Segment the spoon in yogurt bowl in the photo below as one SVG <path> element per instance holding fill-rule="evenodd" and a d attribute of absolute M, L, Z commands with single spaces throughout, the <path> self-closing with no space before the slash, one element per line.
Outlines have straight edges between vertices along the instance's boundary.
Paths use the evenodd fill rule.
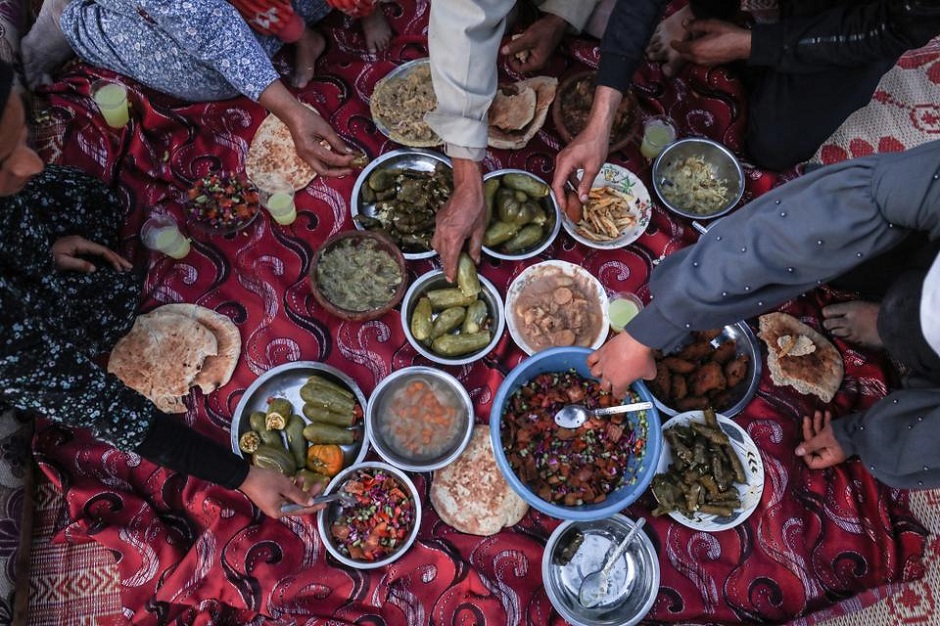
<path fill-rule="evenodd" d="M 641 402 L 590 410 L 582 405 L 574 404 L 567 405 L 561 408 L 554 416 L 555 423 L 560 427 L 572 429 L 579 427 L 591 417 L 597 417 L 615 414 L 632 412 L 650 409 L 653 406 L 651 402 Z"/>
<path fill-rule="evenodd" d="M 600 569 L 589 574 L 583 579 L 579 588 L 578 598 L 581 605 L 590 609 L 603 603 L 608 593 L 609 589 L 611 571 L 614 565 L 634 539 L 645 523 L 645 519 L 640 517 L 623 540 L 606 560 Z"/>

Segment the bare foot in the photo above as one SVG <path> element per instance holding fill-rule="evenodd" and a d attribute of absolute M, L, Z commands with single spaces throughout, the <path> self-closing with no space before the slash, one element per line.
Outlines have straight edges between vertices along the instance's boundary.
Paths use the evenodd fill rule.
<path fill-rule="evenodd" d="M 309 26 L 295 45 L 295 65 L 292 80 L 293 87 L 302 88 L 308 84 L 315 74 L 315 63 L 325 49 L 326 43 L 323 37 Z"/>
<path fill-rule="evenodd" d="M 684 25 L 686 21 L 694 19 L 691 8 L 687 5 L 662 21 L 657 27 L 646 49 L 646 55 L 649 60 L 663 63 L 663 73 L 670 77 L 675 75 L 684 64 L 677 51 L 670 44 L 675 41 L 683 41 L 690 39 L 691 35 Z"/>
<path fill-rule="evenodd" d="M 853 301 L 844 303 L 834 304 L 823 308 L 822 312 L 824 317 L 823 326 L 830 331 L 833 335 L 868 348 L 883 348 L 883 343 L 877 331 L 877 320 L 880 307 L 878 303 L 859 301 Z"/>
<path fill-rule="evenodd" d="M 363 17 L 361 21 L 367 48 L 370 53 L 378 52 L 387 49 L 392 36 L 392 31 L 380 6 L 376 6 L 375 10 L 370 15 Z"/>

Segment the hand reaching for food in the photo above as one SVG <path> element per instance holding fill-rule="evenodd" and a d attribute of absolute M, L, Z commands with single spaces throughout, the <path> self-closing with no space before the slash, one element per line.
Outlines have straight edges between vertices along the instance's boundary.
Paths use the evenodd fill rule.
<path fill-rule="evenodd" d="M 513 37 L 511 41 L 504 45 L 501 49 L 501 54 L 508 57 L 508 63 L 511 69 L 520 73 L 528 73 L 540 70 L 547 64 L 562 38 L 568 25 L 564 19 L 547 12 L 543 17 L 531 25 L 522 33 Z"/>
<path fill-rule="evenodd" d="M 52 255 L 56 268 L 62 271 L 75 271 L 85 273 L 95 272 L 97 268 L 92 262 L 81 257 L 86 255 L 100 256 L 112 266 L 116 271 L 126 271 L 132 269 L 132 264 L 125 258 L 108 248 L 77 235 L 70 235 L 58 239 L 52 246 Z"/>
<path fill-rule="evenodd" d="M 437 214 L 432 246 L 440 255 L 444 273 L 448 281 L 454 283 L 457 277 L 458 260 L 465 242 L 468 242 L 468 253 L 475 263 L 479 263 L 483 237 L 486 226 L 486 219 L 481 167 L 480 163 L 464 159 L 453 159 L 454 192 L 450 198 Z"/>
<path fill-rule="evenodd" d="M 804 462 L 812 469 L 820 469 L 836 465 L 846 460 L 847 457 L 841 445 L 835 437 L 831 424 L 832 415 L 830 411 L 821 412 L 817 410 L 812 418 L 804 415 L 802 427 L 804 442 L 797 447 L 795 451 L 796 455 L 803 458 Z"/>
<path fill-rule="evenodd" d="M 605 384 L 611 384 L 613 397 L 623 397 L 627 392 L 631 383 L 639 379 L 653 379 L 657 373 L 652 349 L 635 340 L 628 332 L 624 331 L 587 357 L 587 364 L 591 369 L 591 374 Z"/>
<path fill-rule="evenodd" d="M 270 517 L 276 519 L 282 517 L 281 506 L 286 503 L 307 504 L 318 494 L 322 487 L 315 484 L 309 493 L 305 491 L 288 477 L 275 470 L 252 465 L 247 476 L 239 489 L 263 512 Z M 313 513 L 326 506 L 322 504 L 308 507 L 310 509 L 293 513 L 296 515 Z"/>

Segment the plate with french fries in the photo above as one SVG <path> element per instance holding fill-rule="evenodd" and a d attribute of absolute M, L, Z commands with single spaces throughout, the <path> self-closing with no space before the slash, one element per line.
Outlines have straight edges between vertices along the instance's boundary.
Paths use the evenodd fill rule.
<path fill-rule="evenodd" d="M 634 173 L 621 166 L 605 162 L 593 182 L 588 201 L 582 205 L 578 211 L 576 206 L 563 216 L 563 226 L 574 239 L 589 247 L 599 249 L 614 249 L 624 247 L 634 242 L 645 232 L 651 217 L 651 200 L 647 188 Z M 583 176 L 583 171 L 579 170 L 578 177 Z"/>

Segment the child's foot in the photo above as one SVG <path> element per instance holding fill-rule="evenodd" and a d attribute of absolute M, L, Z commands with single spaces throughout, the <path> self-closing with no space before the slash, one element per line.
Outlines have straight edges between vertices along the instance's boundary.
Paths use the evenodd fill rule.
<path fill-rule="evenodd" d="M 315 63 L 325 50 L 326 43 L 323 37 L 309 26 L 295 45 L 295 65 L 292 80 L 293 87 L 302 88 L 306 86 L 315 75 Z"/>
<path fill-rule="evenodd" d="M 376 6 L 375 10 L 369 15 L 362 18 L 362 26 L 367 48 L 370 53 L 375 53 L 387 49 L 392 36 L 392 31 L 380 6 Z"/>
<path fill-rule="evenodd" d="M 834 335 L 867 348 L 883 348 L 883 343 L 877 331 L 877 320 L 880 307 L 878 303 L 859 301 L 853 301 L 825 306 L 822 311 L 824 317 L 823 326 Z"/>
<path fill-rule="evenodd" d="M 687 5 L 662 21 L 657 27 L 646 49 L 646 55 L 649 60 L 661 62 L 664 75 L 671 77 L 676 75 L 685 62 L 670 44 L 674 41 L 684 41 L 692 37 L 684 25 L 686 21 L 694 19 L 691 8 Z"/>

